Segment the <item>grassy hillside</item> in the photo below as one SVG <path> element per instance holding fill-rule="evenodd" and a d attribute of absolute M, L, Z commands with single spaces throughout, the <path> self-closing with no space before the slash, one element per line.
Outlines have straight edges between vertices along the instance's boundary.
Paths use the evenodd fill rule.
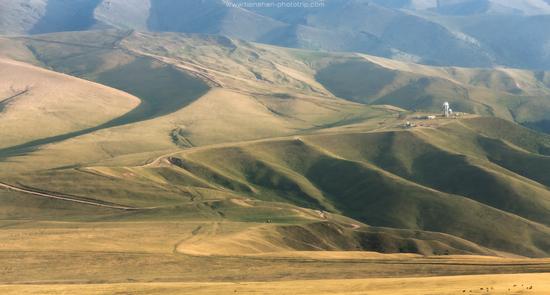
<path fill-rule="evenodd" d="M 509 69 L 474 69 L 443 67 L 430 67 L 367 56 L 348 56 L 339 59 L 327 57 L 316 60 L 310 60 L 318 70 L 315 76 L 320 83 L 337 96 L 369 104 L 388 104 L 411 110 L 439 112 L 444 101 L 450 102 L 454 111 L 499 117 L 514 121 L 546 132 L 547 111 L 550 92 L 544 80 L 544 72 Z"/>
<path fill-rule="evenodd" d="M 546 163 L 550 145 L 547 137 L 513 124 L 510 120 L 537 117 L 530 96 L 543 101 L 549 91 L 538 73 L 508 69 L 495 70 L 431 67 L 354 54 L 319 53 L 260 45 L 223 37 L 173 34 L 150 34 L 113 31 L 93 31 L 84 33 L 68 33 L 12 39 L 9 49 L 23 44 L 30 50 L 25 54 L 8 52 L 3 54 L 114 87 L 140 97 L 142 103 L 131 112 L 91 128 L 27 142 L 4 150 L 3 171 L 18 171 L 17 175 L 3 174 L 8 181 L 19 185 L 137 207 L 167 207 L 163 214 L 172 215 L 180 202 L 223 192 L 266 202 L 281 202 L 315 210 L 322 210 L 350 217 L 370 225 L 447 233 L 489 248 L 530 256 L 547 256 L 550 200 Z M 453 120 L 418 121 L 419 125 L 430 127 L 403 131 L 400 127 L 404 120 L 419 120 L 402 110 L 436 111 L 448 99 L 457 111 L 502 117 L 510 121 L 470 116 Z M 229 216 L 226 211 L 209 209 L 210 217 Z M 435 251 L 416 244 L 414 251 Z M 218 207 L 223 208 L 228 204 L 217 196 Z M 396 242 L 391 238 L 387 248 L 397 249 Z M 519 244 L 517 236 L 530 242 Z M 261 139 L 249 144 L 237 142 Z M 181 148 L 190 150 L 178 155 Z M 152 161 L 153 165 L 137 166 Z"/>
<path fill-rule="evenodd" d="M 4 144 L 0 148 L 0 290 L 7 292 L 61 291 L 99 286 L 108 294 L 127 287 L 148 291 L 154 283 L 157 292 L 172 292 L 169 281 L 181 291 L 181 282 L 221 282 L 310 280 L 536 272 L 547 272 L 550 266 L 547 259 L 550 247 L 550 205 L 549 176 L 550 137 L 520 126 L 513 122 L 544 122 L 549 83 L 545 73 L 506 69 L 472 69 L 425 66 L 356 54 L 316 52 L 267 46 L 221 36 L 182 34 L 155 34 L 111 30 L 1 38 L 0 119 Z M 422 119 L 436 113 L 444 100 L 451 101 L 455 110 L 471 113 L 451 118 Z M 454 287 L 480 283 L 475 276 L 471 281 L 452 281 Z M 408 120 L 416 127 L 403 127 Z M 213 288 L 213 294 L 227 291 Z"/>
<path fill-rule="evenodd" d="M 21 144 L 44 137 L 55 136 L 66 133 L 73 132 L 103 124 L 129 112 L 139 104 L 139 99 L 127 93 L 110 88 L 101 85 L 43 69 L 32 65 L 5 59 L 1 59 L 0 106 L 0 120 L 2 127 L 0 134 L 0 149 Z"/>
<path fill-rule="evenodd" d="M 7 178 L 12 183 L 106 201 L 140 207 L 177 206 L 182 200 L 206 202 L 217 217 L 234 219 L 234 206 L 226 198 L 246 198 L 274 204 L 281 202 L 350 217 L 370 225 L 445 233 L 465 239 L 487 248 L 529 256 L 546 256 L 548 247 L 550 194 L 546 186 L 546 164 L 548 156 L 540 152 L 550 147 L 549 138 L 500 119 L 438 120 L 439 127 L 373 132 L 335 131 L 322 134 L 191 149 L 158 160 L 147 166 L 122 168 L 107 167 L 33 172 Z M 430 238 L 444 244 L 409 244 L 406 232 L 373 234 L 369 229 L 364 237 L 358 232 L 339 249 L 350 249 L 357 246 L 382 251 L 441 253 L 450 242 L 443 236 Z M 510 124 L 507 137 L 497 140 L 495 134 L 500 131 L 499 124 Z M 278 236 L 265 236 L 262 231 L 252 235 L 273 242 Z M 523 161 L 537 161 L 540 168 L 525 166 Z M 258 205 L 242 204 L 254 213 Z M 322 219 L 323 213 L 309 213 Z M 269 219 L 265 212 L 257 216 Z M 232 237 L 218 237 L 224 242 Z M 175 214 L 169 210 L 162 214 Z M 76 180 L 79 186 L 71 186 Z M 398 241 L 391 238 L 397 234 Z"/>
<path fill-rule="evenodd" d="M 171 158 L 171 163 L 204 180 L 234 191 L 267 200 L 287 201 L 298 205 L 341 213 L 373 225 L 447 232 L 487 246 L 510 252 L 540 255 L 548 248 L 548 211 L 550 204 L 550 195 L 544 183 L 546 175 L 536 168 L 530 169 L 520 164 L 524 159 L 537 158 L 545 163 L 547 156 L 523 150 L 501 141 L 486 145 L 492 138 L 476 135 L 459 122 L 453 122 L 438 129 L 419 129 L 412 132 L 393 132 L 310 136 L 295 140 L 254 144 L 185 153 L 179 158 Z M 509 160 L 500 167 L 496 158 L 506 149 Z M 515 243 L 517 235 L 529 235 L 520 243 Z M 460 145 L 452 138 L 460 132 L 465 133 L 460 135 Z M 534 241 L 528 247 L 525 240 Z M 523 129 L 519 134 L 531 132 Z M 548 146 L 547 138 L 542 144 Z"/>

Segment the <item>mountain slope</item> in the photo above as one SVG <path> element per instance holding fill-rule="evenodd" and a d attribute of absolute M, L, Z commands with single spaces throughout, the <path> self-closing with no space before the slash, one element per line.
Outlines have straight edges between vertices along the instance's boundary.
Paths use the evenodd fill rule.
<path fill-rule="evenodd" d="M 497 65 L 512 67 L 539 69 L 550 69 L 547 44 L 549 36 L 544 28 L 548 26 L 549 4 L 541 0 L 481 1 L 378 1 L 358 0 L 328 1 L 321 3 L 314 1 L 303 1 L 312 6 L 307 8 L 285 7 L 270 8 L 271 1 L 258 1 L 255 6 L 241 0 L 226 1 L 126 0 L 63 1 L 59 0 L 11 0 L 3 2 L 0 12 L 0 34 L 17 34 L 57 32 L 105 28 L 134 29 L 142 31 L 219 34 L 246 40 L 293 47 L 337 51 L 353 51 L 434 65 L 485 67 Z M 537 36 L 532 38 L 522 36 Z"/>
<path fill-rule="evenodd" d="M 431 11 L 446 15 L 464 15 L 487 14 L 522 14 L 526 15 L 539 14 L 548 14 L 550 11 L 550 4 L 544 0 L 458 0 L 443 0 L 437 1 L 433 0 L 421 1 L 406 0 L 402 1 L 392 1 L 374 0 L 377 4 L 393 8 L 404 8 L 416 11 Z"/>

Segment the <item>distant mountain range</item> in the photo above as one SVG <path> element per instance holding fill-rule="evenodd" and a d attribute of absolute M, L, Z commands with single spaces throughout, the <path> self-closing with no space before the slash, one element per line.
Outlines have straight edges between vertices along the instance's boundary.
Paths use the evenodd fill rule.
<path fill-rule="evenodd" d="M 0 2 L 0 34 L 33 34 L 106 28 L 134 29 L 141 31 L 175 32 L 219 34 L 246 40 L 283 46 L 332 51 L 353 51 L 432 65 L 447 65 L 473 67 L 502 66 L 535 69 L 550 69 L 550 6 L 550 1 L 546 0 L 382 0 L 308 0 L 301 3 L 316 3 L 315 8 L 282 8 L 267 7 L 273 2 L 269 0 L 244 1 L 200 0 L 7 0 Z"/>
<path fill-rule="evenodd" d="M 468 15 L 491 14 L 541 15 L 550 13 L 550 1 L 544 0 L 388 0 L 373 0 L 377 4 L 393 8 L 402 9 L 407 9 L 415 11 L 427 11 L 444 15 Z"/>

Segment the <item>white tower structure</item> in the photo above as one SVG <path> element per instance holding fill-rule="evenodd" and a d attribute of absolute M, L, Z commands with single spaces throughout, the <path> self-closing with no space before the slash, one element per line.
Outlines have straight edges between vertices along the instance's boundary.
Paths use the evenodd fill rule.
<path fill-rule="evenodd" d="M 444 116 L 446 117 L 450 117 L 452 110 L 451 110 L 449 102 L 444 102 L 443 107 Z"/>

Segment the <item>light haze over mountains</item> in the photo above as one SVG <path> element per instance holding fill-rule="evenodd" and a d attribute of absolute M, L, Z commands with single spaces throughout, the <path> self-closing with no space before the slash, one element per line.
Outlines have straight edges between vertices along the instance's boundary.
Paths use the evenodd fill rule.
<path fill-rule="evenodd" d="M 323 3 L 322 7 L 310 8 L 262 8 L 261 3 L 270 3 L 270 0 L 249 1 L 241 0 L 226 1 L 216 0 L 5 0 L 0 3 L 0 34 L 33 34 L 105 28 L 133 29 L 143 31 L 221 34 L 236 38 L 282 46 L 333 51 L 353 51 L 434 65 L 451 65 L 471 67 L 501 66 L 536 69 L 550 69 L 550 3 L 545 0 L 329 0 L 308 0 L 304 2 Z"/>

